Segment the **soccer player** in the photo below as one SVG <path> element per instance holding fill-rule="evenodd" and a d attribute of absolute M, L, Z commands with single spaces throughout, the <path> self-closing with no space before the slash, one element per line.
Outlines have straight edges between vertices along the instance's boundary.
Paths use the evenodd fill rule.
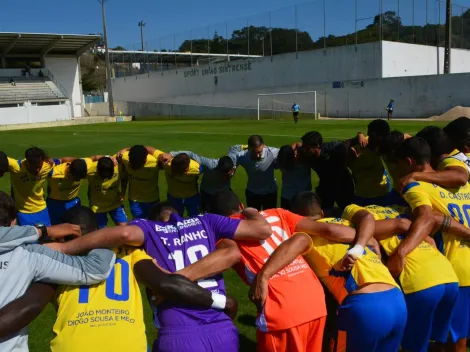
<path fill-rule="evenodd" d="M 105 249 L 97 249 L 84 256 L 71 257 L 37 244 L 31 244 L 18 246 L 14 240 L 10 245 L 2 243 L 3 250 L 0 254 L 0 279 L 4 287 L 0 292 L 0 308 L 24 294 L 31 283 L 39 281 L 44 282 L 71 285 L 91 285 L 105 280 L 111 271 L 115 257 L 114 253 Z M 27 329 L 23 329 L 4 338 L 0 338 L 0 350 L 5 352 L 12 351 L 28 351 Z M 1 191 L 0 196 L 0 226 L 10 226 L 14 224 L 17 212 L 13 199 Z M 46 227 L 42 226 L 39 229 L 44 237 L 48 235 Z"/>
<path fill-rule="evenodd" d="M 123 226 L 127 224 L 127 217 L 122 203 L 125 195 L 125 189 L 120 191 L 121 173 L 121 167 L 110 157 L 101 157 L 90 166 L 87 177 L 89 186 L 88 189 L 88 195 L 91 209 L 96 213 L 98 227 L 103 228 L 107 226 L 108 220 L 108 214 L 116 225 Z"/>
<path fill-rule="evenodd" d="M 302 155 L 300 153 L 296 153 L 290 145 L 280 147 L 276 162 L 277 166 L 280 170 L 282 175 L 281 200 L 281 208 L 288 210 L 290 209 L 290 203 L 293 197 L 298 193 L 304 191 L 312 191 L 311 176 L 311 171 L 309 163 L 302 159 Z"/>
<path fill-rule="evenodd" d="M 324 293 L 317 277 L 309 270 L 304 260 L 299 255 L 278 271 L 269 281 L 269 294 L 264 305 L 258 306 L 257 329 L 258 351 L 321 351 L 323 333 L 326 311 Z M 338 225 L 320 224 L 282 209 L 269 209 L 260 212 L 271 225 L 272 233 L 270 238 L 258 243 L 250 241 L 235 241 L 241 254 L 241 262 L 234 267 L 241 278 L 248 284 L 252 284 L 266 261 L 276 248 L 284 241 L 291 237 L 298 231 L 304 231 L 310 234 L 352 241 L 355 237 L 355 230 Z M 215 195 L 210 211 L 217 214 L 239 218 L 243 208 L 238 198 L 232 191 L 226 190 Z M 225 269 L 222 265 L 223 255 L 217 260 L 214 252 L 188 268 L 196 278 L 204 277 L 204 270 L 198 271 L 195 267 L 202 266 L 204 261 L 211 272 L 217 272 L 221 269 Z M 227 239 L 223 245 L 228 246 Z M 289 312 L 288 316 L 283 312 Z M 207 263 L 212 258 L 211 263 Z"/>
<path fill-rule="evenodd" d="M 196 216 L 199 214 L 200 202 L 200 196 L 198 188 L 198 178 L 203 172 L 202 166 L 197 162 L 193 160 L 185 153 L 177 154 L 169 163 L 165 164 L 165 173 L 168 189 L 167 199 L 182 217 L 186 208 L 188 216 Z"/>
<path fill-rule="evenodd" d="M 429 340 L 446 344 L 453 309 L 458 292 L 458 279 L 449 261 L 435 248 L 424 239 L 414 250 L 406 256 L 404 268 L 399 277 L 400 284 L 405 295 L 408 317 L 402 343 L 403 350 L 413 352 L 427 352 Z M 376 220 L 395 219 L 406 217 L 404 213 L 408 208 L 392 207 L 368 206 L 364 208 L 356 205 L 350 205 L 345 210 L 343 218 L 353 223 L 356 227 L 360 226 L 362 220 L 361 216 L 368 213 L 372 214 Z M 381 237 L 376 237 L 388 256 L 392 255 L 406 235 L 406 231 L 402 234 L 390 236 L 391 232 Z"/>
<path fill-rule="evenodd" d="M 215 250 L 216 241 L 223 238 L 262 240 L 267 239 L 271 234 L 271 228 L 264 218 L 254 209 L 247 209 L 243 212 L 247 220 L 231 219 L 212 214 L 206 214 L 195 217 L 181 218 L 174 209 L 168 222 L 156 222 L 148 220 L 135 220 L 125 227 L 105 228 L 88 235 L 64 244 L 54 244 L 67 254 L 71 249 L 75 252 L 83 252 L 93 248 L 127 245 L 143 246 L 148 255 L 155 259 L 160 267 L 172 273 L 176 272 L 195 262 Z M 230 318 L 222 312 L 213 309 L 183 308 L 170 302 L 164 302 L 158 307 L 157 316 L 160 327 L 158 340 L 154 344 L 153 350 L 162 352 L 169 351 L 238 351 L 238 334 Z M 213 293 L 225 294 L 225 287 L 222 275 L 216 275 L 198 283 L 199 285 Z M 221 306 L 225 303 L 219 299 L 215 299 Z"/>
<path fill-rule="evenodd" d="M 85 158 L 81 159 L 71 158 L 53 159 L 55 165 L 48 175 L 48 190 L 47 207 L 52 224 L 58 224 L 62 223 L 62 218 L 68 209 L 80 204 L 79 192 L 81 180 L 86 178 L 89 169 L 95 158 Z"/>
<path fill-rule="evenodd" d="M 206 158 L 190 151 L 180 151 L 176 152 L 170 152 L 172 158 L 173 157 L 182 153 L 186 154 L 193 160 L 199 163 L 202 167 L 204 172 L 200 186 L 201 206 L 202 211 L 207 211 L 212 198 L 217 192 L 230 189 L 231 179 L 234 175 L 236 169 L 233 161 L 229 156 L 224 156 L 218 159 Z"/>
<path fill-rule="evenodd" d="M 279 150 L 278 148 L 269 147 L 265 145 L 262 137 L 258 135 L 251 135 L 248 140 L 248 150 L 234 153 L 234 146 L 229 151 L 229 155 L 237 166 L 240 165 L 244 168 L 247 174 L 248 180 L 245 192 L 247 206 L 252 207 L 259 210 L 266 209 L 276 208 L 277 202 L 277 183 L 274 175 L 275 163 Z"/>
<path fill-rule="evenodd" d="M 415 136 L 425 139 L 429 146 L 431 151 L 431 167 L 438 171 L 432 172 L 413 172 L 401 179 L 401 184 L 402 188 L 412 182 L 421 181 L 436 184 L 442 187 L 462 187 L 469 181 L 470 169 L 467 163 L 468 158 L 465 154 L 454 148 L 453 144 L 450 139 L 444 131 L 438 127 L 432 126 L 427 126 Z"/>
<path fill-rule="evenodd" d="M 44 184 L 50 171 L 51 171 L 54 165 L 52 160 L 48 158 L 43 150 L 33 146 L 25 151 L 25 158 L 18 160 L 6 157 L 3 152 L 0 156 L 0 165 L 2 177 L 5 172 L 9 172 L 12 192 L 18 211 L 17 220 L 19 225 L 29 225 L 42 224 L 47 226 L 51 224 L 49 215 L 44 197 Z"/>
<path fill-rule="evenodd" d="M 400 243 L 395 252 L 389 259 L 388 265 L 393 275 L 397 275 L 403 270 L 406 256 L 414 250 L 426 236 L 430 234 L 435 224 L 433 216 L 433 210 L 456 220 L 469 227 L 468 212 L 470 208 L 470 186 L 467 182 L 465 186 L 458 188 L 443 188 L 439 186 L 419 181 L 408 184 L 403 190 L 403 196 L 410 206 L 413 212 L 414 220 L 406 238 Z M 435 236 L 436 245 L 450 261 L 459 280 L 459 293 L 453 311 L 450 329 L 450 340 L 455 351 L 465 351 L 467 338 L 470 326 L 470 263 L 470 250 L 468 239 L 461 238 L 449 233 L 447 224 Z M 412 137 L 401 144 L 396 151 L 400 173 L 404 175 L 414 172 L 433 172 L 431 165 L 431 150 L 425 139 L 418 137 Z"/>
<path fill-rule="evenodd" d="M 158 183 L 159 175 L 158 157 L 164 153 L 152 147 L 146 147 L 142 145 L 136 145 L 128 150 L 124 149 L 118 153 L 118 158 L 122 164 L 123 168 L 123 172 L 121 180 L 122 184 L 121 189 L 124 193 L 127 188 L 127 184 L 129 180 L 129 193 L 128 195 L 130 208 L 133 218 L 147 218 L 149 209 L 157 204 L 160 198 Z"/>
<path fill-rule="evenodd" d="M 363 147 L 359 145 L 353 146 L 351 155 L 348 165 L 354 178 L 355 184 L 355 196 L 354 203 L 361 206 L 372 205 L 388 205 L 389 199 L 387 196 L 391 190 L 391 182 L 379 152 L 381 146 L 389 139 L 390 133 L 390 128 L 387 122 L 383 120 L 378 119 L 369 123 L 368 128 L 368 140 L 367 146 Z"/>
<path fill-rule="evenodd" d="M 54 301 L 57 308 L 57 317 L 54 327 L 55 336 L 51 343 L 51 351 L 94 351 L 98 352 L 110 350 L 115 351 L 147 351 L 143 307 L 138 281 L 145 284 L 166 301 L 181 305 L 188 305 L 208 309 L 214 306 L 223 309 L 215 304 L 210 292 L 179 275 L 169 275 L 164 273 L 153 264 L 151 258 L 147 256 L 143 250 L 125 246 L 114 249 L 116 260 L 112 271 L 107 281 L 88 287 L 54 286 L 41 283 L 33 284 L 22 297 L 10 303 L 0 310 L 0 337 L 15 332 L 28 325 L 50 301 Z M 79 224 L 84 234 L 94 231 L 97 225 L 95 214 L 89 208 L 77 206 L 66 213 L 65 220 L 71 223 Z M 222 295 L 214 294 L 213 296 L 225 300 Z"/>
<path fill-rule="evenodd" d="M 392 99 L 391 98 L 386 108 L 387 114 L 387 120 L 391 120 L 392 118 L 393 113 L 395 105 L 395 101 Z"/>
<path fill-rule="evenodd" d="M 402 292 L 378 256 L 364 244 L 383 224 L 377 225 L 373 218 L 366 215 L 364 221 L 356 230 L 363 236 L 352 249 L 349 245 L 321 237 L 308 235 L 300 231 L 279 245 L 271 255 L 253 283 L 250 293 L 251 300 L 264 302 L 269 291 L 268 286 L 273 275 L 301 255 L 339 303 L 338 312 L 337 332 L 334 347 L 334 351 L 367 352 L 398 352 L 405 325 L 407 314 Z M 322 217 L 322 211 L 316 195 L 310 192 L 306 192 L 293 199 L 292 208 L 304 215 L 317 220 Z M 328 218 L 317 221 L 333 224 L 351 225 L 347 220 Z"/>
<path fill-rule="evenodd" d="M 333 141 L 324 143 L 322 135 L 319 132 L 311 131 L 302 136 L 301 143 L 294 143 L 296 153 L 300 156 L 301 160 L 309 163 L 311 168 L 317 173 L 319 180 L 319 184 L 315 191 L 320 198 L 323 209 L 330 209 L 334 207 L 335 203 L 342 209 L 354 201 L 354 182 L 350 173 L 346 165 L 349 147 L 357 143 L 358 137 L 344 141 Z"/>
<path fill-rule="evenodd" d="M 300 106 L 295 102 L 294 103 L 292 106 L 291 110 L 293 114 L 294 123 L 297 124 L 298 122 L 298 118 L 300 110 Z"/>

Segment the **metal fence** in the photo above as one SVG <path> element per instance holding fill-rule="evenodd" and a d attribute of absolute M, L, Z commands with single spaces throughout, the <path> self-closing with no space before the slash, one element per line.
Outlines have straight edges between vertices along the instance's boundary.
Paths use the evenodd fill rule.
<path fill-rule="evenodd" d="M 111 55 L 115 69 L 127 62 L 126 75 L 202 64 L 186 56 L 173 55 L 172 53 L 201 53 L 208 54 L 207 63 L 215 62 L 211 55 L 226 54 L 228 60 L 230 55 L 237 54 L 249 56 L 259 56 L 271 58 L 275 55 L 286 53 L 298 53 L 302 51 L 348 45 L 355 45 L 382 40 L 437 46 L 444 46 L 445 0 L 317 0 L 255 15 L 242 19 L 230 20 L 153 39 L 143 40 L 144 53 L 140 54 L 142 43 L 138 42 L 123 46 L 128 52 L 118 60 Z M 465 4 L 453 4 L 452 31 L 452 48 L 470 49 L 470 0 L 460 0 Z M 144 33 L 144 37 L 152 39 L 153 33 Z M 149 55 L 148 52 L 165 53 L 160 57 L 156 54 Z M 143 63 L 143 65 L 132 65 L 132 63 Z M 136 30 L 136 36 L 141 34 Z"/>

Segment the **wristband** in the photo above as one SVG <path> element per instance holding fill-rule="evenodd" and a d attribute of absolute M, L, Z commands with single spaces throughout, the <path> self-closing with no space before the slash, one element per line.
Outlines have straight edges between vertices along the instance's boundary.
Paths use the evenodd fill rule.
<path fill-rule="evenodd" d="M 364 247 L 360 245 L 356 244 L 354 247 L 348 250 L 347 254 L 351 255 L 357 258 L 361 258 L 364 254 Z"/>
<path fill-rule="evenodd" d="M 212 296 L 213 302 L 211 306 L 211 308 L 222 310 L 225 309 L 226 305 L 226 296 L 216 293 L 212 293 Z"/>

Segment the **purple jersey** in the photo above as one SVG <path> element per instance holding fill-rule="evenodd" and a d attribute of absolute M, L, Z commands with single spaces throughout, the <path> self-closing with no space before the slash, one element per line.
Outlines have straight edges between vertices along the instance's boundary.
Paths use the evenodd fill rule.
<path fill-rule="evenodd" d="M 168 222 L 156 222 L 145 220 L 134 220 L 129 224 L 139 226 L 145 234 L 144 248 L 148 255 L 156 259 L 161 267 L 171 272 L 175 272 L 197 261 L 215 250 L 216 242 L 222 238 L 233 238 L 240 221 L 212 214 L 206 214 L 190 218 L 183 218 L 176 214 L 172 214 Z M 162 328 L 201 325 L 230 320 L 223 312 L 212 309 L 189 308 L 170 304 L 164 302 L 158 308 L 157 318 L 159 324 Z M 222 274 L 197 282 L 200 286 L 210 291 L 225 295 L 225 288 Z"/>

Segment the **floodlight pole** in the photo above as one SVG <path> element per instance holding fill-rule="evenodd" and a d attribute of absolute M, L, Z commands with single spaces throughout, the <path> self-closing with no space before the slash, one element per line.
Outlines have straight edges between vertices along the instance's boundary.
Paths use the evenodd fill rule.
<path fill-rule="evenodd" d="M 445 40 L 444 63 L 444 74 L 450 74 L 451 68 L 451 51 L 452 39 L 451 41 L 452 35 L 452 0 L 446 0 L 446 12 L 445 35 Z"/>
<path fill-rule="evenodd" d="M 107 82 L 108 97 L 109 109 L 109 113 L 111 117 L 115 117 L 114 106 L 111 78 L 111 70 L 110 65 L 109 54 L 107 34 L 106 20 L 105 11 L 105 2 L 108 0 L 98 0 L 102 7 L 103 34 L 104 38 L 105 52 L 105 59 Z"/>
<path fill-rule="evenodd" d="M 143 27 L 147 26 L 145 25 L 147 24 L 143 21 L 139 21 L 138 24 L 139 28 L 140 26 L 141 36 L 141 51 L 144 52 L 144 42 L 143 31 Z"/>

